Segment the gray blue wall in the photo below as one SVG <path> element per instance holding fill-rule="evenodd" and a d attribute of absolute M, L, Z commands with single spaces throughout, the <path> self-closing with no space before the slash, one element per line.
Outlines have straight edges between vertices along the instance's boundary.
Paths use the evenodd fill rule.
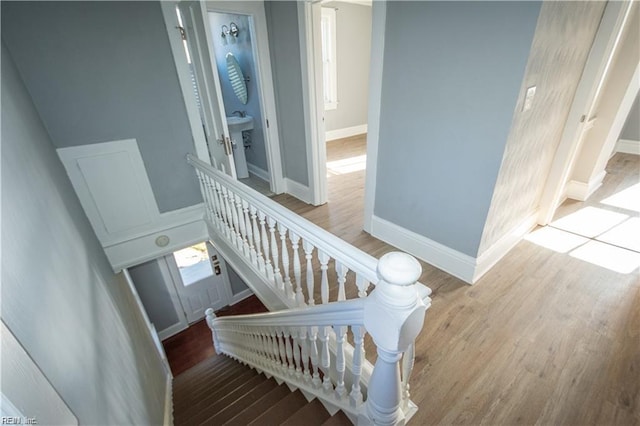
<path fill-rule="evenodd" d="M 166 282 L 165 278 L 160 269 L 159 262 L 164 262 L 164 258 L 160 258 L 132 267 L 128 269 L 139 296 L 150 320 L 155 326 L 156 330 L 161 331 L 179 322 L 179 319 L 169 293 L 167 286 L 173 286 L 173 282 Z"/>
<path fill-rule="evenodd" d="M 540 9 L 540 2 L 388 2 L 386 30 L 375 206 L 375 215 L 458 251 L 476 257 L 518 97 Z"/>
<path fill-rule="evenodd" d="M 640 96 L 637 96 L 631 109 L 620 136 L 620 139 L 632 140 L 636 141 L 640 141 Z"/>
<path fill-rule="evenodd" d="M 3 42 L 1 59 L 2 161 L 2 319 L 78 419 L 81 424 L 162 424 L 165 386 L 164 368 L 130 291 L 122 275 L 114 275 L 99 243 L 87 219 L 36 109 Z"/>
<path fill-rule="evenodd" d="M 369 74 L 371 47 L 372 8 L 368 6 L 342 2 L 330 2 L 322 5 L 322 7 L 336 8 L 337 70 L 337 83 L 338 105 L 335 110 L 325 110 L 325 129 L 329 131 L 367 124 L 369 81 Z"/>
<path fill-rule="evenodd" d="M 247 162 L 267 172 L 269 172 L 262 123 L 263 123 L 256 74 L 248 16 L 225 13 L 210 12 L 208 21 L 211 25 L 215 58 L 220 78 L 223 99 L 227 116 L 231 116 L 235 110 L 245 111 L 254 118 L 253 124 L 254 128 L 251 132 L 252 140 L 251 147 L 245 150 Z M 246 105 L 242 104 L 236 96 L 231 86 L 227 71 L 226 56 L 228 52 L 232 53 L 238 61 L 245 77 L 249 77 L 247 84 L 248 100 Z M 238 38 L 226 37 L 226 45 L 220 35 L 222 25 L 230 26 L 230 22 L 237 24 L 239 31 Z M 239 149 L 242 145 L 242 141 L 236 141 Z"/>
<path fill-rule="evenodd" d="M 304 106 L 302 88 L 302 72 L 301 68 L 297 3 L 293 1 L 266 1 L 265 5 L 273 76 L 279 127 L 279 134 L 284 176 L 305 186 L 309 185 L 306 143 L 306 134 L 304 122 Z"/>
<path fill-rule="evenodd" d="M 56 148 L 133 138 L 137 140 L 159 209 L 164 212 L 196 204 L 202 201 L 193 169 L 185 162 L 185 154 L 195 150 L 178 79 L 159 3 L 154 2 L 2 2 L 2 37 L 13 56 L 33 100 Z"/>

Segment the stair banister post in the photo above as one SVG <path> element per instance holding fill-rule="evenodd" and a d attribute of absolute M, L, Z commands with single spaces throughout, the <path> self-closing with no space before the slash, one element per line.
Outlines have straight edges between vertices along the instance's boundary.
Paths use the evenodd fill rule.
<path fill-rule="evenodd" d="M 421 266 L 417 260 L 408 254 L 397 252 L 392 252 L 385 255 L 379 260 L 377 269 L 379 281 L 375 288 L 365 300 L 364 317 L 365 327 L 375 342 L 378 355 L 369 384 L 366 404 L 358 419 L 358 424 L 403 425 L 405 420 L 401 405 L 402 401 L 401 379 L 399 362 L 403 354 L 415 340 L 422 328 L 426 307 L 418 294 L 416 283 L 422 272 Z"/>
<path fill-rule="evenodd" d="M 213 323 L 216 317 L 212 308 L 208 308 L 205 312 L 206 318 L 206 322 L 212 333 L 212 338 L 215 350 L 219 354 L 221 353 L 220 348 L 220 346 Z"/>

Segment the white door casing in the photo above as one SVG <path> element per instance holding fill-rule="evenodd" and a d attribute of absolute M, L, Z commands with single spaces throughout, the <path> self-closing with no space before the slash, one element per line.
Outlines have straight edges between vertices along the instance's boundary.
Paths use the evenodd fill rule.
<path fill-rule="evenodd" d="M 203 19 L 203 6 L 201 2 L 189 1 L 180 2 L 168 1 L 161 3 L 162 10 L 174 60 L 176 67 L 188 117 L 192 130 L 197 157 L 210 164 L 213 160 L 218 168 L 224 168 L 225 172 L 236 179 L 235 168 L 222 99 L 217 69 L 212 63 L 208 48 L 210 35 Z M 183 36 L 185 36 L 193 66 L 196 82 L 202 105 L 202 117 L 198 108 L 190 71 L 183 45 Z M 183 21 L 184 29 L 179 24 L 175 7 L 179 7 Z"/>
<path fill-rule="evenodd" d="M 185 285 L 183 281 L 174 257 L 173 255 L 165 256 L 166 262 L 184 313 L 189 324 L 202 319 L 205 315 L 206 308 L 212 308 L 216 310 L 228 305 L 231 299 L 231 289 L 225 262 L 222 257 L 209 242 L 206 242 L 210 263 L 214 274 L 193 283 Z"/>

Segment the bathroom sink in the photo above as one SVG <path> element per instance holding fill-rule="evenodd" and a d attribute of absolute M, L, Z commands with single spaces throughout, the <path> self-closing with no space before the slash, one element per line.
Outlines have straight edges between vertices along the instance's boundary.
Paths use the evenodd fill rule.
<path fill-rule="evenodd" d="M 240 132 L 253 129 L 253 117 L 247 115 L 247 116 L 243 117 L 233 116 L 227 118 L 227 122 L 229 129 L 230 133 L 236 132 Z"/>

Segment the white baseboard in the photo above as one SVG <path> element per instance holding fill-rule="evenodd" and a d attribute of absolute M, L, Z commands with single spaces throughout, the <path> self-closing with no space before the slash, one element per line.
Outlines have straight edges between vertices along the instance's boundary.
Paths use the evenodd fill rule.
<path fill-rule="evenodd" d="M 239 293 L 232 296 L 231 300 L 229 304 L 229 305 L 233 305 L 253 295 L 253 293 L 250 289 L 246 289 Z"/>
<path fill-rule="evenodd" d="M 173 412 L 172 389 L 172 376 L 169 372 L 166 379 L 165 400 L 164 413 L 163 426 L 171 426 L 174 424 L 173 417 Z"/>
<path fill-rule="evenodd" d="M 640 155 L 640 141 L 636 140 L 621 139 L 617 142 L 615 151 L 617 152 L 631 154 Z"/>
<path fill-rule="evenodd" d="M 186 325 L 182 323 L 177 323 L 175 324 L 157 332 L 158 338 L 162 341 L 188 328 L 188 324 Z"/>
<path fill-rule="evenodd" d="M 406 229 L 374 215 L 372 219 L 372 235 L 411 254 L 428 263 L 470 284 L 472 284 L 475 270 L 476 259 L 470 256 L 457 251 L 414 232 Z"/>
<path fill-rule="evenodd" d="M 536 211 L 528 216 L 525 220 L 515 227 L 487 249 L 480 254 L 476 260 L 476 265 L 472 281 L 474 284 L 511 250 L 517 244 L 521 241 L 523 237 L 537 225 L 538 212 Z"/>
<path fill-rule="evenodd" d="M 267 182 L 270 182 L 271 178 L 269 172 L 253 164 L 249 163 L 247 163 L 248 170 L 250 174 L 252 174 L 261 179 Z"/>
<path fill-rule="evenodd" d="M 465 254 L 378 217 L 374 215 L 372 219 L 372 235 L 470 284 L 474 284 L 514 247 L 528 232 L 536 226 L 538 214 L 536 211 L 530 215 L 522 222 L 485 251 L 477 258 Z"/>
<path fill-rule="evenodd" d="M 312 204 L 312 200 L 310 188 L 292 180 L 288 178 L 285 178 L 285 184 L 286 190 L 285 192 L 306 203 Z"/>
<path fill-rule="evenodd" d="M 328 131 L 326 131 L 325 135 L 325 139 L 327 142 L 333 140 L 340 139 L 362 134 L 367 133 L 367 124 L 364 124 L 345 128 Z"/>
<path fill-rule="evenodd" d="M 603 171 L 596 176 L 587 183 L 572 180 L 567 183 L 566 189 L 566 193 L 567 197 L 574 200 L 583 201 L 587 200 L 602 184 L 603 180 L 606 175 L 606 171 Z"/>

